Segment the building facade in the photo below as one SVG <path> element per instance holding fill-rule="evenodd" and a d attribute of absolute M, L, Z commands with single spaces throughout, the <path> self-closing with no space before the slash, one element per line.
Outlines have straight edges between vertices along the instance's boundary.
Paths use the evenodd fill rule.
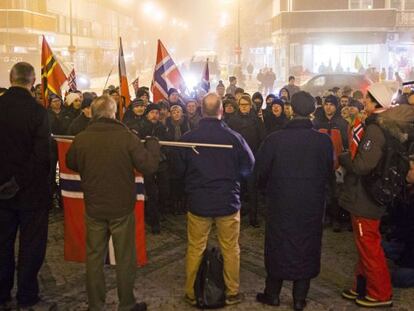
<path fill-rule="evenodd" d="M 0 68 L 1 72 L 7 72 L 14 62 L 27 61 L 33 64 L 37 70 L 40 78 L 40 59 L 42 35 L 44 35 L 55 53 L 66 68 L 70 68 L 74 65 L 78 73 L 83 73 L 90 77 L 107 74 L 115 63 L 118 52 L 118 37 L 122 35 L 124 43 L 124 51 L 136 51 L 138 44 L 136 40 L 139 34 L 139 29 L 134 22 L 135 12 L 125 5 L 119 4 L 123 1 L 105 0 L 2 0 L 0 4 Z M 126 52 L 126 58 L 129 63 L 128 69 L 132 72 L 136 70 L 135 58 L 133 52 Z M 0 80 L 0 85 L 8 86 L 7 75 L 1 75 Z"/>
<path fill-rule="evenodd" d="M 391 75 L 387 78 L 392 78 L 392 73 L 398 71 L 403 77 L 407 77 L 414 63 L 413 55 L 414 51 L 414 0 L 320 0 L 316 1 L 300 0 L 273 0 L 273 16 L 271 20 L 272 39 L 275 51 L 275 70 L 280 73 L 280 78 L 285 80 L 289 74 L 312 73 L 335 71 L 354 72 L 360 71 L 369 67 L 374 67 L 379 71 L 383 68 Z"/>

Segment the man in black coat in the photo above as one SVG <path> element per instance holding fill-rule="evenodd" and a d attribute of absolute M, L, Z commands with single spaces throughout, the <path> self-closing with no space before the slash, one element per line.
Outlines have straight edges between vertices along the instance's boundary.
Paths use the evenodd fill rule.
<path fill-rule="evenodd" d="M 255 155 L 258 149 L 265 136 L 265 127 L 263 117 L 259 118 L 253 108 L 253 103 L 249 95 L 243 95 L 239 101 L 239 109 L 233 116 L 228 119 L 227 123 L 230 128 L 240 134 L 245 139 L 254 155 Z M 257 190 L 255 177 L 253 173 L 248 178 L 244 180 L 244 185 L 246 186 L 249 197 L 249 221 L 250 225 L 257 228 L 259 225 L 257 218 L 258 190 Z"/>
<path fill-rule="evenodd" d="M 30 90 L 35 80 L 35 70 L 29 63 L 22 62 L 14 65 L 10 73 L 11 88 L 0 98 L 0 244 L 0 309 L 7 310 L 10 304 L 15 272 L 17 269 L 17 293 L 16 297 L 19 308 L 29 308 L 47 310 L 55 309 L 57 305 L 52 305 L 40 300 L 37 276 L 44 260 L 46 249 L 48 225 L 48 212 L 51 202 L 49 177 L 50 169 L 50 132 L 47 111 L 31 95 Z M 17 268 L 15 264 L 15 241 L 19 230 L 19 247 Z"/>
<path fill-rule="evenodd" d="M 89 124 L 92 117 L 91 104 L 93 100 L 92 97 L 88 96 L 83 99 L 81 106 L 81 114 L 73 120 L 69 127 L 68 134 L 69 135 L 75 136 L 79 133 L 86 129 L 86 128 Z"/>
<path fill-rule="evenodd" d="M 310 280 L 318 275 L 320 271 L 322 224 L 325 202 L 325 188 L 332 173 L 333 161 L 333 148 L 329 137 L 312 129 L 312 123 L 308 117 L 315 109 L 314 98 L 308 93 L 301 91 L 292 96 L 292 107 L 295 115 L 294 119 L 287 124 L 286 128 L 272 134 L 266 138 L 257 155 L 255 168 L 260 186 L 266 186 L 266 191 L 268 206 L 265 241 L 265 265 L 267 273 L 265 292 L 257 295 L 257 301 L 270 305 L 278 305 L 280 291 L 284 280 L 290 280 L 294 282 L 293 288 L 294 310 L 302 310 L 306 305 L 306 299 L 310 284 Z"/>

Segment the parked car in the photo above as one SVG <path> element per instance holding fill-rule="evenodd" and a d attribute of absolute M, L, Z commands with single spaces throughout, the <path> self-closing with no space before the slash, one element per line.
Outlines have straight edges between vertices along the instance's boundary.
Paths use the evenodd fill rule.
<path fill-rule="evenodd" d="M 313 77 L 301 86 L 301 89 L 310 93 L 314 96 L 321 96 L 326 91 L 334 87 L 338 87 L 343 88 L 344 86 L 348 86 L 355 90 L 360 90 L 365 93 L 372 81 L 362 74 L 344 73 L 341 74 L 333 73 L 331 74 L 319 74 Z"/>

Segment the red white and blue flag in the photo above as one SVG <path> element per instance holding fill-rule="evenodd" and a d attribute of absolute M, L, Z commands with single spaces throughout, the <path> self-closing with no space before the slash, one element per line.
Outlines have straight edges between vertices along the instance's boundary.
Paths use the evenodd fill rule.
<path fill-rule="evenodd" d="M 175 88 L 184 94 L 186 90 L 185 82 L 178 68 L 165 47 L 162 42 L 158 39 L 158 44 L 156 64 L 153 78 L 152 85 L 153 101 L 157 102 L 163 99 L 168 99 L 168 90 L 171 88 Z"/>
<path fill-rule="evenodd" d="M 359 118 L 357 119 L 356 119 L 353 127 L 351 130 L 350 150 L 352 159 L 355 157 L 358 149 L 358 147 L 362 139 L 362 137 L 364 133 L 364 128 L 363 124 Z"/>
<path fill-rule="evenodd" d="M 207 92 L 209 92 L 210 88 L 209 71 L 209 60 L 207 57 L 206 63 L 203 69 L 201 80 L 201 87 Z"/>
<path fill-rule="evenodd" d="M 129 91 L 129 87 L 128 83 L 127 76 L 125 61 L 123 49 L 122 40 L 123 39 L 119 38 L 119 47 L 118 68 L 120 84 L 120 95 L 122 99 L 120 102 L 120 107 L 118 107 L 118 109 L 120 116 L 121 120 L 122 120 L 124 112 L 124 105 L 126 109 L 130 104 L 131 100 Z"/>
<path fill-rule="evenodd" d="M 68 76 L 68 84 L 69 90 L 73 92 L 73 91 L 77 91 L 76 75 L 75 71 L 74 67 Z"/>
<path fill-rule="evenodd" d="M 81 186 L 80 178 L 79 174 L 70 170 L 66 165 L 66 155 L 73 141 L 69 139 L 56 139 L 58 144 L 59 176 L 64 212 L 64 261 L 85 262 L 86 258 L 86 228 L 84 219 L 85 211 L 84 195 Z M 135 229 L 136 241 L 137 266 L 141 266 L 147 264 L 147 258 L 145 240 L 144 205 L 144 182 L 141 174 L 136 173 L 135 181 L 137 190 L 137 198 L 135 208 L 135 215 L 136 227 Z M 107 261 L 111 264 L 115 264 L 114 247 L 113 249 L 112 239 L 109 240 L 108 247 Z"/>

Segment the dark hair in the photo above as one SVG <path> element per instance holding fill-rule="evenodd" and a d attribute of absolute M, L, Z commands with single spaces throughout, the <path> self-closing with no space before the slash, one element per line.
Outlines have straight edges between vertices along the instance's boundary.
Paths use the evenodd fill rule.
<path fill-rule="evenodd" d="M 109 90 L 108 94 L 111 95 L 115 94 L 116 92 L 119 96 L 120 94 L 118 89 L 112 89 L 110 90 Z"/>
<path fill-rule="evenodd" d="M 373 95 L 368 91 L 367 90 L 367 95 L 371 100 L 371 101 L 375 103 L 377 105 L 374 107 L 378 108 L 382 108 L 381 104 L 377 101 Z"/>
<path fill-rule="evenodd" d="M 287 81 L 295 80 L 295 77 L 293 76 L 289 76 L 289 80 Z"/>
<path fill-rule="evenodd" d="M 353 92 L 353 98 L 356 100 L 363 98 L 363 93 L 359 90 L 357 90 Z"/>
<path fill-rule="evenodd" d="M 13 83 L 21 85 L 26 85 L 32 83 L 35 75 L 35 71 L 33 66 L 30 64 L 26 62 L 20 62 L 18 63 L 17 63 L 11 68 L 10 73 L 10 81 L 13 85 Z"/>
<path fill-rule="evenodd" d="M 231 82 L 236 80 L 238 79 L 234 76 L 230 76 L 229 78 L 229 82 Z"/>
<path fill-rule="evenodd" d="M 235 94 L 241 93 L 245 93 L 245 92 L 243 88 L 239 88 L 239 87 L 235 89 Z"/>
<path fill-rule="evenodd" d="M 281 92 L 282 94 L 282 90 L 285 90 L 286 91 L 288 95 L 287 94 L 287 99 L 290 100 L 290 94 L 288 89 L 284 87 L 280 89 L 279 93 L 279 97 L 282 97 Z"/>

